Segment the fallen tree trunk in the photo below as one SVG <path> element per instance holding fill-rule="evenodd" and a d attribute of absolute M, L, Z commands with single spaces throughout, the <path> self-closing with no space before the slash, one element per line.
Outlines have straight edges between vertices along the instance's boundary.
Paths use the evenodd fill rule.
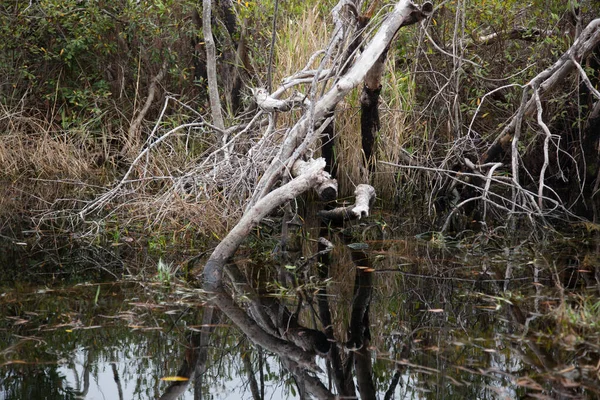
<path fill-rule="evenodd" d="M 304 114 L 287 135 L 282 144 L 278 153 L 259 182 L 255 191 L 246 209 L 247 212 L 260 199 L 266 195 L 280 177 L 285 169 L 290 168 L 293 164 L 317 138 L 313 135 L 315 127 L 312 122 L 320 126 L 325 116 L 332 111 L 336 106 L 349 92 L 360 84 L 379 58 L 386 50 L 400 27 L 419 21 L 416 15 L 426 15 L 432 8 L 429 2 L 423 5 L 424 12 L 410 0 L 402 0 L 397 3 L 369 44 L 354 63 L 347 73 L 341 77 L 329 91 L 316 101 L 312 99 L 313 103 L 310 112 Z"/>
<path fill-rule="evenodd" d="M 217 246 L 211 255 L 204 268 L 203 274 L 205 290 L 212 291 L 220 289 L 224 265 L 234 254 L 245 238 L 250 234 L 251 230 L 259 224 L 262 219 L 278 207 L 330 179 L 329 174 L 324 171 L 325 165 L 325 160 L 321 158 L 314 161 L 305 169 L 303 174 L 293 179 L 286 184 L 270 192 L 245 213 L 241 219 L 223 240 Z"/>
<path fill-rule="evenodd" d="M 314 369 L 316 365 L 307 359 L 300 348 L 267 332 L 258 325 L 224 292 L 222 279 L 224 267 L 232 258 L 243 241 L 265 216 L 308 190 L 332 183 L 329 173 L 324 171 L 326 163 L 324 159 L 313 160 L 309 164 L 299 160 L 319 138 L 330 122 L 336 105 L 354 88 L 360 84 L 376 62 L 389 47 L 399 28 L 422 19 L 432 8 L 430 3 L 426 3 L 423 11 L 409 0 L 401 0 L 395 6 L 365 49 L 343 76 L 319 99 L 312 98 L 304 114 L 285 136 L 276 155 L 262 176 L 249 200 L 244 213 L 240 220 L 218 245 L 212 253 L 204 267 L 203 275 L 204 283 L 203 288 L 214 296 L 209 305 L 205 310 L 204 321 L 210 321 L 216 306 L 244 331 L 252 341 L 270 350 L 281 354 L 284 362 L 291 363 L 289 369 L 297 369 L 294 364 L 301 368 L 296 372 L 301 374 L 303 369 Z M 350 212 L 358 218 L 368 215 L 370 201 L 374 195 L 374 188 L 361 184 L 357 190 L 357 203 Z M 268 112 L 283 111 L 292 105 L 275 101 L 284 91 L 278 90 L 273 95 L 260 91 L 255 91 L 256 98 L 262 110 Z M 273 188 L 278 181 L 284 178 L 288 170 L 298 175 L 278 188 Z M 313 386 L 314 392 L 324 397 L 330 397 L 324 387 Z M 210 333 L 210 327 L 204 327 L 203 335 Z M 317 72 L 314 77 L 316 83 L 321 72 Z M 331 187 L 327 187 L 323 192 L 331 192 Z"/>

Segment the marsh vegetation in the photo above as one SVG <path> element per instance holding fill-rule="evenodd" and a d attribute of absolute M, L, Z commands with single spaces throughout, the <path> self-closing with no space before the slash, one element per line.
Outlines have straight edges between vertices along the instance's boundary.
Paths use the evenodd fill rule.
<path fill-rule="evenodd" d="M 234 374 L 253 399 L 264 398 L 270 381 L 278 396 L 306 398 L 512 398 L 516 397 L 593 398 L 598 395 L 598 325 L 597 194 L 600 186 L 598 77 L 600 32 L 597 4 L 591 1 L 452 1 L 415 3 L 411 1 L 129 1 L 40 1 L 0 4 L 0 21 L 5 39 L 0 45 L 0 187 L 3 329 L 7 345 L 2 351 L 3 396 L 13 399 L 39 389 L 26 382 L 41 373 L 53 398 L 88 396 L 91 377 L 110 368 L 118 397 L 221 396 L 214 391 Z M 130 369 L 115 359 L 133 360 L 145 351 L 152 354 Z M 117 343 L 95 348 L 103 334 Z"/>

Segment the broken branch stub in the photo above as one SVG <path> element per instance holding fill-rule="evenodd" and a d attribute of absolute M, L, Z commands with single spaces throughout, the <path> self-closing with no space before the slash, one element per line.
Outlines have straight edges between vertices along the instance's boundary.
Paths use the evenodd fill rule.
<path fill-rule="evenodd" d="M 337 198 L 338 188 L 337 179 L 328 179 L 323 182 L 317 187 L 315 189 L 318 195 L 320 200 L 326 202 L 335 200 Z M 299 176 L 306 172 L 310 165 L 314 160 L 309 161 L 297 160 L 294 164 L 292 168 L 292 176 L 295 177 Z"/>
<path fill-rule="evenodd" d="M 319 211 L 318 216 L 325 220 L 336 223 L 340 223 L 347 220 L 352 220 L 359 219 L 369 216 L 370 204 L 376 195 L 376 191 L 372 186 L 365 184 L 359 184 L 355 191 L 355 204 L 344 207 L 340 207 L 330 210 L 325 210 Z"/>

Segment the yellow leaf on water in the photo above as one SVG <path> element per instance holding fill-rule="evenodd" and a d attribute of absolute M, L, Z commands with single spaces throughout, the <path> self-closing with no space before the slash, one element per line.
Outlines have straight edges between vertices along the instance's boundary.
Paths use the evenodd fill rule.
<path fill-rule="evenodd" d="M 189 379 L 189 378 L 178 376 L 169 376 L 161 378 L 162 381 L 188 381 Z"/>

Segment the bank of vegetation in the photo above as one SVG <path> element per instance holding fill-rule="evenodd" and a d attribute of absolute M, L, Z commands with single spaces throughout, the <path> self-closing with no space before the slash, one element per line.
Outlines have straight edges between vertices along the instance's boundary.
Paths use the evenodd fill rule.
<path fill-rule="evenodd" d="M 274 188 L 290 178 L 280 173 L 266 187 L 260 183 L 290 129 L 338 82 L 385 24 L 396 3 L 387 1 L 145 1 L 44 1 L 6 2 L 0 6 L 0 77 L 1 127 L 0 148 L 2 235 L 21 238 L 23 231 L 63 233 L 92 237 L 112 229 L 145 232 L 173 232 L 219 238 L 232 227 L 258 198 L 257 191 Z M 453 0 L 417 7 L 422 13 L 399 31 L 368 74 L 308 131 L 331 138 L 314 141 L 300 154 L 304 157 L 328 153 L 327 170 L 337 177 L 339 197 L 352 196 L 358 183 L 372 184 L 382 207 L 411 211 L 430 230 L 496 229 L 511 221 L 532 228 L 583 219 L 595 222 L 600 175 L 598 164 L 598 40 L 597 4 L 593 1 L 535 0 L 531 2 Z M 260 87 L 272 99 L 287 102 L 291 111 L 271 110 L 256 93 Z M 341 40 L 335 53 L 331 40 Z"/>

